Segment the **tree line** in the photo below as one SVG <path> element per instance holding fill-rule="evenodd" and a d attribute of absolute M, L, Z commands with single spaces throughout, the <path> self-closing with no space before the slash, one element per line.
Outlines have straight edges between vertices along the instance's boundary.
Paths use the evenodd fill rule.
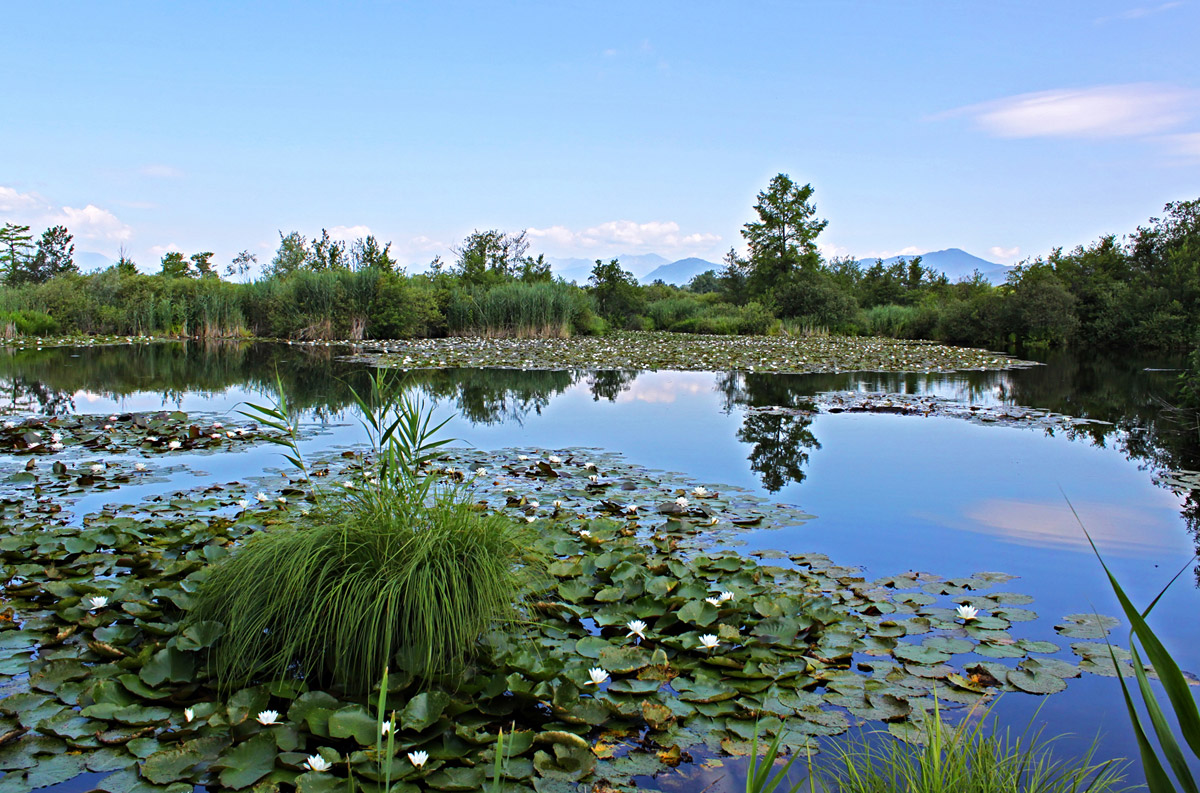
<path fill-rule="evenodd" d="M 221 268 L 211 252 L 167 252 L 154 275 L 142 274 L 124 252 L 111 268 L 83 275 L 74 263 L 72 234 L 62 226 L 47 228 L 35 242 L 28 226 L 7 223 L 0 231 L 0 313 L 10 332 L 159 333 L 314 338 L 406 337 L 472 333 L 534 336 L 636 329 L 708 333 L 839 333 L 917 338 L 990 346 L 1030 345 L 1175 350 L 1194 348 L 1200 326 L 1200 200 L 1167 203 L 1163 214 L 1121 238 L 1111 234 L 1069 251 L 1061 248 L 1015 267 L 1004 284 L 992 285 L 979 274 L 955 283 L 914 259 L 889 265 L 821 255 L 816 242 L 828 223 L 817 215 L 813 188 L 779 173 L 756 198 L 754 219 L 743 227 L 744 252 L 729 250 L 721 268 L 700 274 L 685 287 L 640 283 L 616 260 L 597 260 L 587 284 L 580 287 L 555 279 L 544 256 L 532 254 L 526 233 L 476 229 L 454 248 L 452 261 L 435 258 L 425 273 L 407 274 L 391 255 L 391 245 L 368 235 L 349 242 L 331 238 L 327 230 L 310 239 L 298 232 L 280 233 L 279 247 L 256 279 L 242 283 L 224 279 L 251 276 L 258 264 L 256 255 L 244 250 Z"/>

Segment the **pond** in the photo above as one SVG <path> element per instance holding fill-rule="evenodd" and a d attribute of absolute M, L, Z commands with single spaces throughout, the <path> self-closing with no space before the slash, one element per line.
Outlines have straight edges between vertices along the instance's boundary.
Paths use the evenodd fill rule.
<path fill-rule="evenodd" d="M 935 374 L 849 373 L 796 375 L 718 372 L 456 369 L 412 371 L 408 376 L 436 405 L 456 443 L 481 450 L 516 449 L 534 455 L 575 448 L 599 449 L 646 468 L 677 472 L 681 480 L 714 491 L 736 488 L 809 515 L 778 528 L 745 528 L 735 539 L 739 552 L 821 553 L 840 565 L 862 568 L 868 579 L 924 571 L 951 577 L 998 570 L 1018 578 L 1002 588 L 1033 596 L 1038 618 L 1024 625 L 1022 636 L 1055 642 L 1064 649 L 1050 657 L 1077 662 L 1055 627 L 1071 614 L 1120 614 L 1071 506 L 1136 604 L 1147 604 L 1196 550 L 1199 512 L 1194 494 L 1167 486 L 1166 471 L 1200 468 L 1200 444 L 1165 407 L 1175 376 L 1173 360 L 1088 358 L 1060 352 L 1032 368 Z M 156 344 L 0 352 L 0 403 L 7 412 L 63 415 L 176 410 L 235 419 L 244 402 L 270 403 L 277 377 L 311 430 L 302 447 L 311 454 L 352 447 L 365 439 L 351 412 L 350 387 L 363 388 L 365 367 L 343 359 L 347 349 L 270 344 Z M 1057 750 L 1080 754 L 1096 739 L 1099 758 L 1137 756 L 1115 678 L 1085 673 L 1053 697 L 1006 693 L 994 708 L 1001 724 L 1019 731 L 1032 721 L 1051 735 L 1067 733 Z M 277 448 L 262 444 L 203 454 L 176 454 L 166 476 L 80 497 L 72 508 L 77 520 L 111 502 L 126 503 L 210 481 L 246 480 L 281 467 Z M 1200 671 L 1200 642 L 1196 632 L 1197 574 L 1189 570 L 1158 605 L 1151 620 L 1185 670 Z M 20 470 L 24 460 L 0 457 L 4 475 Z M 659 778 L 662 789 L 690 789 L 677 779 Z M 1125 629 L 1112 635 L 1125 645 Z"/>

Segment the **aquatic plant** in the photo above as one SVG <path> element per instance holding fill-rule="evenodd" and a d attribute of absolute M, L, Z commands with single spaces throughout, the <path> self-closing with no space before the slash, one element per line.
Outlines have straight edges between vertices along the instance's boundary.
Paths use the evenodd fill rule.
<path fill-rule="evenodd" d="M 1107 565 L 1072 505 L 1072 510 L 1099 561 L 1131 627 L 1129 638 L 1129 651 L 1138 688 L 1160 748 L 1181 788 L 1176 788 L 1153 747 L 1123 676 L 1118 675 L 1123 697 L 1138 746 L 1150 793 L 1173 793 L 1178 789 L 1195 793 L 1197 786 L 1189 767 L 1189 762 L 1149 682 L 1146 665 L 1142 660 L 1142 651 L 1158 677 L 1170 704 L 1182 739 L 1196 759 L 1200 759 L 1200 713 L 1187 681 L 1176 662 L 1145 620 L 1169 587 L 1196 561 L 1194 556 L 1170 580 L 1142 612 L 1135 608 L 1117 579 Z M 1114 648 L 1109 644 L 1109 654 L 1115 667 L 1119 657 Z"/>
<path fill-rule="evenodd" d="M 935 700 L 935 709 L 916 725 L 907 729 L 903 739 L 870 735 L 856 743 L 834 747 L 834 760 L 818 768 L 821 789 L 849 793 L 1034 793 L 1100 793 L 1124 790 L 1123 762 L 1113 760 L 1094 762 L 1095 743 L 1081 758 L 1057 759 L 1052 752 L 1052 740 L 1042 740 L 1040 730 L 1030 735 L 1028 731 L 1014 737 L 1010 730 L 998 735 L 985 729 L 990 710 L 985 710 L 976 720 L 965 716 L 957 726 L 950 727 L 942 719 Z"/>
<path fill-rule="evenodd" d="M 352 690 L 361 690 L 390 662 L 424 679 L 456 669 L 472 651 L 477 638 L 497 620 L 515 619 L 529 572 L 538 566 L 530 553 L 531 532 L 525 522 L 477 510 L 457 487 L 434 487 L 434 477 L 419 470 L 445 441 L 433 438 L 444 424 L 432 425 L 432 415 L 382 373 L 372 380 L 372 391 L 359 401 L 375 453 L 358 480 L 347 479 L 318 499 L 312 513 L 250 539 L 240 550 L 214 566 L 199 590 L 192 620 L 220 622 L 226 629 L 210 653 L 215 673 L 224 686 L 234 686 L 261 677 L 280 679 L 292 673 L 329 677 Z M 279 431 L 278 441 L 291 448 L 286 458 L 308 477 L 295 423 L 282 392 L 275 407 L 250 406 L 266 425 Z"/>

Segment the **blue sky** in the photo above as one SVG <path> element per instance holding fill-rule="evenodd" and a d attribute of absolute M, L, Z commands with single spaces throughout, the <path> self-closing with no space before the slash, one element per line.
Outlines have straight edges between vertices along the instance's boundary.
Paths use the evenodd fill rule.
<path fill-rule="evenodd" d="M 149 271 L 167 249 L 215 251 L 222 264 L 243 248 L 269 260 L 281 230 L 354 236 L 367 230 L 392 244 L 402 263 L 423 264 L 476 228 L 529 229 L 535 252 L 587 258 L 645 252 L 716 259 L 739 239 L 757 193 L 777 171 L 813 184 L 826 253 L 872 256 L 956 246 L 1004 263 L 1135 228 L 1171 200 L 1200 198 L 1200 59 L 1194 55 L 1200 2 L 1092 2 L 569 3 L 20 3 L 7 6 L 5 44 L 0 50 L 0 221 L 69 225 L 80 249 L 113 256 L 122 245 Z"/>

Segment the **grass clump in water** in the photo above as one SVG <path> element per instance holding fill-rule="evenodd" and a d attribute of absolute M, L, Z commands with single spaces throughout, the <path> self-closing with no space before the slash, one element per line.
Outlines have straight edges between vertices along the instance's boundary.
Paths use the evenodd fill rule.
<path fill-rule="evenodd" d="M 1041 740 L 1039 732 L 1014 737 L 1010 731 L 1000 735 L 985 733 L 986 714 L 972 726 L 967 719 L 952 729 L 934 713 L 916 727 L 910 743 L 891 739 L 879 746 L 868 741 L 836 750 L 834 762 L 821 772 L 822 780 L 814 789 L 847 793 L 1098 793 L 1125 790 L 1122 761 L 1093 762 L 1094 745 L 1082 758 L 1058 759 L 1052 754 L 1050 742 Z"/>
<path fill-rule="evenodd" d="M 293 674 L 334 681 L 353 691 L 367 690 L 388 664 L 425 679 L 456 670 L 471 655 L 481 634 L 496 622 L 516 618 L 529 575 L 538 568 L 531 529 L 503 515 L 485 513 L 469 502 L 464 489 L 436 484 L 419 469 L 445 441 L 434 441 L 429 412 L 406 394 L 396 394 L 383 376 L 375 379 L 369 400 L 359 400 L 374 448 L 363 479 L 321 498 L 311 514 L 286 525 L 269 529 L 214 566 L 201 587 L 191 619 L 219 621 L 225 628 L 209 659 L 223 688 Z M 256 408 L 263 422 L 289 433 L 294 453 L 287 458 L 303 468 L 286 402 L 275 408 Z"/>

